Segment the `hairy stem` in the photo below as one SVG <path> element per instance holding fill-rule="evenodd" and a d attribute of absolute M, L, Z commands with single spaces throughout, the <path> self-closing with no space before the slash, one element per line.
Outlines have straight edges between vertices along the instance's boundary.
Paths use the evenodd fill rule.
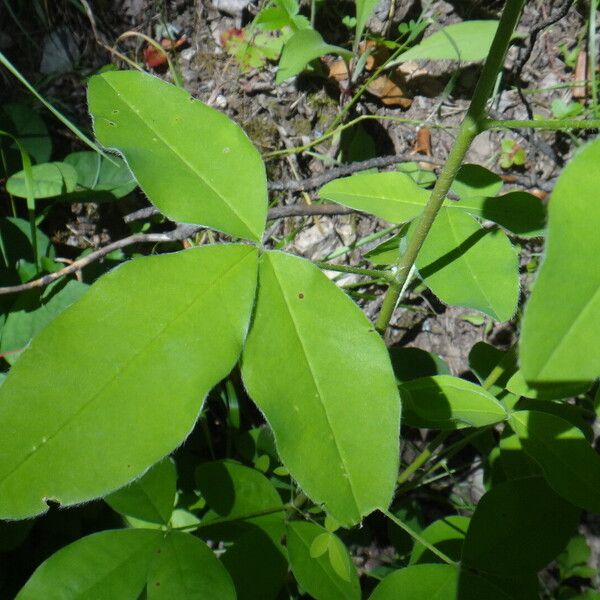
<path fill-rule="evenodd" d="M 433 223 L 474 139 L 482 130 L 482 125 L 487 114 L 486 107 L 493 90 L 497 76 L 502 68 L 509 45 L 520 16 L 525 0 L 508 0 L 489 54 L 476 87 L 472 101 L 466 116 L 460 128 L 456 139 L 427 204 L 417 221 L 416 226 L 407 248 L 395 267 L 395 279 L 388 289 L 375 327 L 383 334 L 387 329 L 407 279 Z"/>

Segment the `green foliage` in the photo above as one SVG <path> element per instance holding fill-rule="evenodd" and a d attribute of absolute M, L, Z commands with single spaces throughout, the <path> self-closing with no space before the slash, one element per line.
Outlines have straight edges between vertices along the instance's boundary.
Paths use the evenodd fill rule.
<path fill-rule="evenodd" d="M 482 427 L 499 422 L 507 418 L 507 411 L 500 402 L 481 387 L 464 380 L 446 375 L 419 378 L 401 384 L 400 388 L 403 401 L 405 423 L 415 427 L 423 427 L 431 429 L 451 430 L 467 427 Z"/>
<path fill-rule="evenodd" d="M 416 262 L 419 273 L 429 288 L 446 304 L 464 306 L 478 310 L 499 321 L 507 321 L 513 316 L 517 307 L 519 293 L 518 256 L 506 234 L 501 229 L 486 229 L 471 215 L 444 207 L 435 222 Z"/>
<path fill-rule="evenodd" d="M 357 600 L 361 598 L 360 588 L 357 574 L 344 545 L 335 534 L 329 532 L 318 526 L 308 522 L 293 522 L 287 526 L 287 543 L 291 568 L 297 580 L 304 590 L 317 600 Z"/>
<path fill-rule="evenodd" d="M 352 56 L 352 53 L 340 47 L 328 44 L 323 39 L 321 35 L 312 28 L 299 30 L 295 33 L 284 46 L 279 63 L 279 67 L 276 78 L 276 83 L 281 83 L 301 72 L 309 62 L 327 54 L 336 54 L 348 59 Z"/>
<path fill-rule="evenodd" d="M 41 565 L 18 595 L 18 600 L 51 600 L 65 598 L 85 598 L 101 600 L 132 600 L 144 592 L 149 600 L 166 600 L 176 598 L 202 599 L 208 596 L 225 600 L 235 600 L 236 596 L 230 577 L 209 548 L 201 540 L 186 533 L 131 529 L 127 530 L 106 531 L 83 538 L 59 551 Z"/>
<path fill-rule="evenodd" d="M 105 147 L 118 150 L 124 157 L 142 189 L 156 206 L 168 217 L 181 222 L 202 224 L 245 239 L 260 240 L 265 224 L 267 197 L 264 166 L 257 151 L 240 128 L 217 111 L 191 98 L 188 93 L 157 78 L 133 71 L 107 73 L 91 78 L 89 86 L 89 102 L 97 138 Z M 178 195 L 172 193 L 172 181 L 177 181 Z"/>
<path fill-rule="evenodd" d="M 400 400 L 385 347 L 371 324 L 354 304 L 312 264 L 302 259 L 278 252 L 267 252 L 262 255 L 259 270 L 260 281 L 254 317 L 242 358 L 242 372 L 246 388 L 273 430 L 279 455 L 294 478 L 313 501 L 324 504 L 328 512 L 342 525 L 352 525 L 375 509 L 388 507 L 393 493 L 398 461 L 397 437 L 399 428 Z M 359 347 L 361 359 L 350 359 Z M 358 423 L 360 428 L 360 444 L 356 443 Z M 328 465 L 326 471 L 320 467 L 324 463 Z M 268 375 L 277 373 L 275 380 Z"/>
<path fill-rule="evenodd" d="M 266 165 L 242 130 L 225 116 L 157 78 L 136 72 L 107 72 L 90 79 L 89 101 L 98 140 L 123 158 L 79 151 L 52 163 L 46 128 L 36 114 L 22 107 L 2 108 L 2 152 L 20 163 L 3 162 L 12 196 L 26 198 L 30 220 L 3 218 L 0 222 L 1 277 L 8 284 L 25 282 L 57 268 L 55 248 L 37 226 L 34 199 L 110 202 L 125 197 L 138 184 L 166 218 L 213 228 L 233 238 L 233 243 L 205 244 L 169 254 L 173 247 L 157 247 L 155 256 L 133 258 L 89 285 L 65 279 L 2 301 L 0 352 L 11 369 L 0 387 L 0 518 L 20 521 L 49 511 L 47 520 L 80 513 L 71 544 L 61 537 L 18 594 L 20 600 L 55 598 L 274 600 L 278 597 L 353 600 L 363 599 L 362 572 L 380 580 L 370 599 L 529 600 L 538 595 L 537 573 L 558 557 L 561 597 L 570 597 L 568 578 L 593 578 L 586 541 L 574 536 L 583 509 L 600 514 L 600 459 L 591 444 L 594 386 L 600 373 L 598 316 L 597 238 L 599 141 L 589 142 L 565 169 L 550 200 L 547 254 L 525 310 L 521 342 L 506 353 L 482 342 L 474 346 L 468 358 L 474 377 L 455 377 L 440 356 L 415 348 L 387 348 L 377 330 L 358 306 L 313 262 L 262 245 L 267 212 Z M 518 252 L 510 237 L 543 237 L 546 208 L 535 196 L 517 190 L 502 195 L 502 179 L 481 166 L 451 164 L 437 176 L 416 180 L 410 172 L 366 173 L 333 181 L 321 188 L 321 197 L 404 226 L 366 257 L 382 268 L 352 270 L 392 289 L 405 287 L 399 271 L 413 272 L 444 303 L 477 310 L 501 322 L 517 316 L 520 289 Z M 252 25 L 285 42 L 277 81 L 297 74 L 312 60 L 330 51 L 355 60 L 357 53 L 328 45 L 308 23 L 295 0 L 267 2 Z M 487 55 L 495 31 L 508 43 L 511 33 L 491 21 L 454 24 L 426 38 L 399 58 L 480 60 Z M 458 471 L 452 462 L 464 448 L 481 458 L 487 490 L 479 502 L 430 484 Z M 387 534 L 397 553 L 376 571 L 365 565 L 359 575 L 350 552 L 386 535 L 383 517 L 391 519 Z M 0 526 L 0 553 L 17 548 L 29 534 L 29 522 L 8 522 Z M 356 2 L 356 45 L 377 2 Z M 110 529 L 89 535 L 88 515 L 109 513 Z M 407 268 L 401 262 L 424 228 L 428 234 Z M 436 501 L 434 522 L 421 512 L 420 497 Z M 411 463 L 400 463 L 400 449 L 414 445 L 421 446 Z M 423 28 L 421 20 L 401 30 L 412 43 Z M 403 290 L 397 290 L 387 321 L 378 329 L 384 332 Z M 437 193 L 441 211 L 424 220 Z M 102 499 L 73 511 L 53 510 Z M 518 14 L 521 4 L 511 0 L 506 11 Z"/>
<path fill-rule="evenodd" d="M 600 239 L 596 226 L 600 219 L 600 204 L 596 201 L 600 180 L 597 168 L 600 158 L 600 139 L 585 145 L 563 171 L 555 187 L 549 209 L 548 242 L 545 259 L 525 310 L 520 347 L 521 367 L 525 380 L 538 387 L 557 382 L 588 382 L 600 375 L 600 355 L 589 351 L 600 343 L 600 270 L 589 266 L 594 264 L 600 251 Z"/>
<path fill-rule="evenodd" d="M 4 518 L 23 518 L 47 511 L 49 499 L 67 506 L 104 495 L 126 484 L 178 446 L 192 428 L 207 392 L 228 373 L 238 358 L 248 325 L 256 281 L 256 251 L 245 245 L 217 245 L 190 251 L 135 260 L 108 274 L 96 283 L 85 296 L 45 327 L 23 354 L 0 389 L 0 420 L 6 429 L 0 443 L 3 459 L 0 469 L 0 515 Z M 208 348 L 202 339 L 219 334 L 219 346 Z M 146 428 L 136 428 L 140 414 L 144 414 Z M 202 283 L 196 286 L 187 285 L 192 278 Z M 136 430 L 136 444 L 131 443 L 132 430 Z M 177 394 L 178 402 L 172 402 L 171 394 Z"/>
<path fill-rule="evenodd" d="M 498 27 L 498 21 L 489 20 L 487 21 L 467 21 L 446 26 L 427 37 L 421 42 L 401 55 L 398 61 L 419 60 L 457 60 L 462 62 L 481 61 L 487 57 L 495 34 Z"/>

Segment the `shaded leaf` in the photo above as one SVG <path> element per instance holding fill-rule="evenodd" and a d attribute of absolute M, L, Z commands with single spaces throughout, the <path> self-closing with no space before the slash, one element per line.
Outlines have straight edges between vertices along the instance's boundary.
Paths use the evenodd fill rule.
<path fill-rule="evenodd" d="M 510 425 L 516 432 L 526 453 L 539 465 L 548 484 L 559 494 L 571 503 L 596 513 L 600 513 L 600 457 L 587 440 L 581 430 L 562 418 L 551 414 L 534 411 L 519 411 L 511 414 L 509 421 Z"/>
<path fill-rule="evenodd" d="M 95 152 L 89 151 L 72 152 L 63 161 L 74 167 L 77 173 L 77 186 L 84 189 L 84 193 L 77 194 L 77 201 L 92 201 L 97 202 L 109 199 L 118 199 L 125 196 L 135 189 L 137 183 L 125 162 L 119 157 L 111 156 L 109 160 Z"/>
<path fill-rule="evenodd" d="M 449 516 L 438 520 L 431 524 L 421 533 L 421 537 L 440 550 L 447 556 L 455 561 L 459 561 L 461 557 L 463 543 L 469 524 L 470 519 L 462 516 Z M 410 564 L 429 563 L 441 562 L 439 558 L 424 546 L 416 541 L 410 560 Z"/>
<path fill-rule="evenodd" d="M 235 588 L 229 574 L 210 548 L 200 539 L 189 534 L 180 532 L 170 532 L 165 537 L 159 554 L 151 566 L 147 583 L 147 600 L 172 600 L 176 599 L 195 600 L 204 600 L 211 598 L 222 600 L 236 600 Z"/>
<path fill-rule="evenodd" d="M 39 199 L 59 196 L 74 191 L 77 183 L 77 173 L 71 165 L 63 162 L 52 162 L 32 166 L 33 186 L 34 198 Z M 6 183 L 6 188 L 9 193 L 17 197 L 28 198 L 26 178 L 26 172 L 21 170 L 10 177 Z"/>
<path fill-rule="evenodd" d="M 49 161 L 52 153 L 52 141 L 45 123 L 41 116 L 27 105 L 20 103 L 3 104 L 0 110 L 0 129 L 5 130 L 17 138 L 35 163 L 43 163 Z M 0 137 L 0 147 L 4 152 L 10 174 L 20 168 L 21 162 L 19 149 L 13 140 Z"/>
<path fill-rule="evenodd" d="M 227 532 L 233 529 L 235 537 L 250 526 L 262 528 L 277 539 L 284 533 L 284 507 L 280 497 L 270 481 L 260 472 L 230 460 L 203 463 L 196 469 L 196 480 L 198 487 L 210 510 L 202 519 L 203 527 L 213 522 L 232 522 L 227 529 L 221 528 L 221 534 L 228 537 Z M 270 513 L 260 516 L 251 516 L 262 512 Z"/>
<path fill-rule="evenodd" d="M 483 197 L 496 196 L 502 188 L 503 182 L 499 176 L 480 165 L 474 164 L 463 164 L 460 168 L 451 186 L 450 190 L 456 194 L 459 198 L 463 199 L 471 197 Z"/>
<path fill-rule="evenodd" d="M 537 572 L 557 556 L 574 532 L 578 522 L 580 511 L 554 493 L 541 478 L 532 477 L 509 481 L 499 484 L 486 493 L 480 501 L 471 520 L 463 548 L 462 563 L 481 572 L 502 577 L 513 577 Z"/>
<path fill-rule="evenodd" d="M 248 530 L 236 539 L 221 558 L 222 562 L 228 571 L 235 585 L 238 600 L 275 600 L 284 584 L 285 579 L 288 573 L 288 562 L 285 550 L 278 541 L 272 539 L 269 535 L 259 528 L 254 528 Z"/>
<path fill-rule="evenodd" d="M 116 511 L 124 515 L 155 523 L 168 524 L 172 513 L 176 494 L 176 481 L 177 475 L 175 465 L 171 459 L 167 458 L 155 465 L 139 479 L 127 486 L 105 497 L 105 501 Z"/>
<path fill-rule="evenodd" d="M 62 600 L 66 598 L 77 598 L 93 600 L 132 600 L 144 592 L 149 600 L 180 598 L 192 599 L 217 598 L 225 600 L 235 600 L 235 592 L 230 578 L 225 569 L 204 542 L 186 533 L 176 532 L 165 533 L 160 531 L 130 529 L 124 530 L 105 531 L 82 538 L 58 551 L 39 566 L 18 595 L 18 600 Z"/>
<path fill-rule="evenodd" d="M 458 569 L 446 564 L 425 564 L 411 566 L 397 571 L 388 576 L 376 587 L 368 600 L 429 600 L 436 598 L 447 600 L 454 600 L 456 596 L 456 589 L 458 578 Z"/>
<path fill-rule="evenodd" d="M 541 200 L 532 194 L 520 191 L 516 191 L 495 197 L 478 197 L 474 196 L 463 198 L 459 202 L 446 201 L 444 207 L 462 210 L 477 217 L 495 222 L 514 234 L 523 237 L 533 237 L 543 235 L 546 219 L 546 209 Z"/>
<path fill-rule="evenodd" d="M 467 427 L 481 427 L 499 422 L 507 418 L 507 412 L 501 403 L 482 387 L 462 379 L 446 375 L 426 377 L 405 382 L 399 385 L 404 409 L 404 422 L 410 426 L 444 430 L 452 430 Z"/>
<path fill-rule="evenodd" d="M 416 265 L 427 286 L 444 302 L 450 305 L 460 305 L 478 310 L 499 321 L 508 321 L 516 310 L 519 293 L 518 256 L 506 235 L 500 230 L 485 230 L 472 216 L 442 207 L 418 256 Z"/>

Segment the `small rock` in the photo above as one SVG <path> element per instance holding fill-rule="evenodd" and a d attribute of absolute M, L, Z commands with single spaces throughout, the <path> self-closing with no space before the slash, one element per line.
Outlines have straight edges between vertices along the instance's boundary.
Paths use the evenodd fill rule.
<path fill-rule="evenodd" d="M 239 16 L 243 13 L 244 9 L 249 5 L 251 0 L 212 0 L 213 7 L 234 17 Z"/>
<path fill-rule="evenodd" d="M 320 219 L 318 223 L 298 234 L 294 241 L 294 246 L 299 253 L 308 258 L 313 259 L 321 259 L 334 250 L 338 243 L 337 236 L 333 225 L 330 220 Z"/>

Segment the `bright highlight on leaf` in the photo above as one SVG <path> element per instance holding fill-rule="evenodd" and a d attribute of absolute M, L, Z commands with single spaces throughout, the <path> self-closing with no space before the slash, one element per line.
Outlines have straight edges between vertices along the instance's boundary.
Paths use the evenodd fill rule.
<path fill-rule="evenodd" d="M 598 230 L 600 219 L 600 204 L 598 197 L 600 186 L 600 138 L 583 147 L 571 161 L 560 176 L 550 199 L 546 255 L 524 314 L 520 344 L 520 362 L 523 376 L 529 383 L 542 384 L 554 382 L 587 382 L 600 376 L 600 354 L 594 350 L 600 345 L 600 270 L 597 263 L 600 252 L 600 236 Z"/>
<path fill-rule="evenodd" d="M 92 286 L 86 295 L 50 323 L 35 339 L 14 366 L 0 390 L 0 419 L 4 432 L 0 440 L 0 518 L 23 518 L 41 513 L 48 509 L 47 499 L 70 505 L 96 498 L 123 486 L 177 447 L 193 427 L 207 392 L 229 372 L 239 357 L 248 326 L 256 285 L 256 249 L 241 245 L 213 245 L 172 254 L 137 259 L 114 270 Z"/>
<path fill-rule="evenodd" d="M 40 199 L 54 197 L 74 191 L 77 183 L 77 173 L 71 165 L 61 162 L 53 162 L 33 166 L 31 170 L 33 178 L 33 190 L 35 199 Z M 6 184 L 6 188 L 9 193 L 17 197 L 27 198 L 27 192 L 26 175 L 25 171 L 20 171 L 10 177 Z"/>
<path fill-rule="evenodd" d="M 347 550 L 342 541 L 335 535 L 312 523 L 295 521 L 288 523 L 286 533 L 290 565 L 296 578 L 304 590 L 316 600 L 357 600 L 361 598 L 360 586 L 356 569 L 352 563 Z"/>
<path fill-rule="evenodd" d="M 316 30 L 310 28 L 296 31 L 284 46 L 279 63 L 279 67 L 276 78 L 276 83 L 279 84 L 301 72 L 310 61 L 328 54 L 336 54 L 341 56 L 348 60 L 352 57 L 352 53 L 340 47 L 328 44 L 324 41 L 322 37 Z"/>
<path fill-rule="evenodd" d="M 97 138 L 105 147 L 118 150 L 124 157 L 142 189 L 163 214 L 176 221 L 204 225 L 241 238 L 260 241 L 265 225 L 267 204 L 265 168 L 260 155 L 241 128 L 223 114 L 194 99 L 185 91 L 152 76 L 135 71 L 119 71 L 94 76 L 89 82 L 88 99 Z"/>
<path fill-rule="evenodd" d="M 355 524 L 376 508 L 389 506 L 397 474 L 400 403 L 391 365 L 383 342 L 361 310 L 316 267 L 306 260 L 278 252 L 267 252 L 261 256 L 259 272 L 259 291 L 253 322 L 243 354 L 242 373 L 247 390 L 272 427 L 281 459 L 305 493 L 318 503 L 324 503 L 328 512 L 342 525 Z"/>
<path fill-rule="evenodd" d="M 413 179 L 405 173 L 394 172 L 360 174 L 349 177 L 337 179 L 325 185 L 319 192 L 321 198 L 375 215 L 381 218 L 394 223 L 403 223 L 411 220 L 421 213 L 429 197 L 430 193 L 415 183 Z"/>
<path fill-rule="evenodd" d="M 401 62 L 412 60 L 457 60 L 463 62 L 481 61 L 487 57 L 498 26 L 498 21 L 490 20 L 479 21 L 474 20 L 449 25 L 427 37 L 421 42 L 402 54 L 397 60 Z"/>

